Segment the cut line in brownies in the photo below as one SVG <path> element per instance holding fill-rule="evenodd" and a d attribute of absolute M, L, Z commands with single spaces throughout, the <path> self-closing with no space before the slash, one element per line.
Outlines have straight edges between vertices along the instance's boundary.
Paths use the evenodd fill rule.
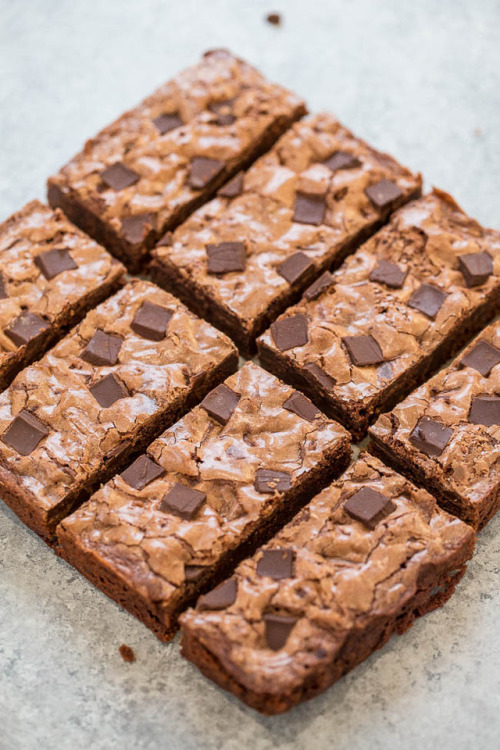
<path fill-rule="evenodd" d="M 2 498 L 26 524 L 50 543 L 53 539 L 56 524 L 88 496 L 100 482 L 110 477 L 133 456 L 237 367 L 237 350 L 228 338 L 187 310 L 178 300 L 149 282 L 134 280 L 88 314 L 74 330 L 40 360 L 20 373 L 7 390 L 0 394 L 0 479 Z"/>
<path fill-rule="evenodd" d="M 265 546 L 239 565 L 232 576 L 198 600 L 197 606 L 181 616 L 181 652 L 209 678 L 263 714 L 278 714 L 320 693 L 381 646 L 395 633 L 402 634 L 419 617 L 442 605 L 451 596 L 474 550 L 475 534 L 468 525 L 438 508 L 433 497 L 365 452 L 335 483 L 320 493 Z"/>
<path fill-rule="evenodd" d="M 252 551 L 292 517 L 316 492 L 341 473 L 350 459 L 349 433 L 320 412 L 308 399 L 253 363 L 249 363 L 208 394 L 202 402 L 150 445 L 145 453 L 123 472 L 112 479 L 60 525 L 57 532 L 62 556 L 107 594 L 139 618 L 163 641 L 174 637 L 179 614 L 201 594 L 230 573 L 237 561 Z M 275 569 L 286 570 L 287 561 L 276 561 Z M 216 596 L 229 595 L 228 587 Z"/>
<path fill-rule="evenodd" d="M 126 263 L 131 270 L 138 271 L 155 241 L 166 231 L 178 225 L 198 206 L 210 197 L 220 185 L 270 147 L 288 126 L 307 111 L 300 98 L 280 86 L 270 83 L 255 69 L 226 50 L 213 50 L 205 54 L 200 63 L 184 71 L 165 84 L 131 111 L 127 112 L 86 143 L 84 149 L 47 182 L 50 205 L 62 207 L 68 216 Z"/>
<path fill-rule="evenodd" d="M 459 348 L 493 316 L 500 306 L 500 232 L 484 228 L 463 213 L 451 197 L 441 191 L 435 190 L 428 195 L 403 207 L 394 213 L 388 224 L 363 245 L 333 274 L 326 273 L 306 291 L 301 302 L 287 310 L 259 339 L 259 355 L 264 366 L 306 393 L 328 414 L 346 424 L 355 439 L 361 439 L 370 424 L 380 413 L 389 409 Z"/>
<path fill-rule="evenodd" d="M 377 151 L 355 136 L 330 114 L 318 114 L 294 124 L 270 151 L 259 159 L 250 169 L 222 188 L 215 199 L 198 210 L 174 232 L 166 235 L 153 251 L 152 272 L 156 281 L 177 295 L 196 312 L 204 316 L 231 336 L 246 357 L 255 351 L 255 340 L 281 311 L 297 300 L 301 292 L 324 271 L 339 262 L 384 223 L 395 208 L 420 195 L 421 179 L 387 155 Z"/>

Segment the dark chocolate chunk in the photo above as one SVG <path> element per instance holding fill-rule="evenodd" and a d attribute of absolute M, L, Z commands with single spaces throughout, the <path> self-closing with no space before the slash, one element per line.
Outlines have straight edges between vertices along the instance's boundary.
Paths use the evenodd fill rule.
<path fill-rule="evenodd" d="M 2 437 L 2 441 L 24 456 L 31 454 L 33 450 L 37 447 L 41 440 L 47 436 L 50 431 L 44 423 L 39 420 L 36 416 L 28 411 L 23 409 L 12 421 Z"/>
<path fill-rule="evenodd" d="M 377 183 L 366 188 L 365 193 L 374 205 L 374 206 L 380 210 L 390 207 L 393 204 L 403 195 L 403 192 L 397 184 L 387 179 L 383 179 Z"/>
<path fill-rule="evenodd" d="M 443 424 L 425 416 L 420 419 L 410 435 L 409 439 L 412 444 L 428 456 L 436 457 L 440 455 L 450 440 L 454 431 Z"/>
<path fill-rule="evenodd" d="M 293 284 L 303 276 L 314 264 L 308 256 L 302 252 L 298 251 L 288 258 L 277 267 L 277 271 L 289 284 Z"/>
<path fill-rule="evenodd" d="M 333 153 L 328 159 L 323 162 L 324 165 L 333 171 L 355 168 L 361 166 L 361 160 L 352 154 L 344 151 L 338 150 Z"/>
<path fill-rule="evenodd" d="M 136 183 L 140 179 L 140 175 L 120 162 L 117 162 L 110 166 L 101 173 L 101 179 L 108 187 L 116 191 L 119 191 L 128 187 Z"/>
<path fill-rule="evenodd" d="M 220 610 L 225 609 L 230 606 L 235 602 L 237 595 L 237 583 L 234 578 L 230 578 L 219 585 L 211 591 L 201 597 L 198 601 L 198 609 L 202 611 L 205 610 Z"/>
<path fill-rule="evenodd" d="M 486 378 L 495 366 L 500 363 L 500 350 L 493 346 L 484 340 L 480 340 L 460 361 L 461 366 L 473 368 Z"/>
<path fill-rule="evenodd" d="M 138 214 L 122 219 L 122 233 L 124 237 L 129 243 L 134 244 L 142 242 L 153 227 L 154 221 L 154 214 L 150 212 L 144 212 L 146 213 Z"/>
<path fill-rule="evenodd" d="M 281 25 L 282 19 L 280 14 L 278 13 L 269 13 L 266 17 L 266 21 L 270 24 L 276 26 L 277 26 Z"/>
<path fill-rule="evenodd" d="M 364 487 L 348 498 L 344 504 L 345 511 L 352 517 L 372 529 L 384 518 L 395 510 L 396 506 L 392 500 L 383 494 L 369 487 Z"/>
<path fill-rule="evenodd" d="M 220 126 L 226 126 L 230 125 L 236 121 L 236 118 L 233 113 L 233 105 L 234 99 L 213 102 L 208 105 L 208 109 L 216 115 L 216 124 Z"/>
<path fill-rule="evenodd" d="M 63 248 L 50 250 L 39 254 L 34 258 L 35 265 L 40 269 L 45 278 L 49 280 L 66 270 L 74 270 L 78 267 L 68 250 Z"/>
<path fill-rule="evenodd" d="M 308 342 L 308 327 L 306 317 L 302 314 L 299 314 L 283 318 L 273 323 L 270 328 L 272 337 L 277 348 L 281 351 L 285 351 L 296 347 L 303 346 Z"/>
<path fill-rule="evenodd" d="M 447 296 L 445 293 L 433 285 L 422 283 L 420 287 L 413 292 L 408 302 L 409 306 L 420 311 L 428 317 L 434 319 L 442 306 Z"/>
<path fill-rule="evenodd" d="M 189 177 L 189 185 L 194 189 L 201 189 L 206 187 L 216 179 L 225 168 L 225 162 L 218 160 L 205 157 L 194 157 L 191 161 L 191 165 Z"/>
<path fill-rule="evenodd" d="M 239 196 L 243 192 L 244 174 L 243 172 L 239 172 L 227 183 L 223 187 L 219 189 L 218 194 L 219 196 L 227 198 L 233 198 Z"/>
<path fill-rule="evenodd" d="M 474 424 L 478 424 L 486 426 L 500 425 L 500 397 L 484 395 L 473 398 L 469 413 L 469 423 Z"/>
<path fill-rule="evenodd" d="M 130 395 L 124 384 L 113 374 L 109 374 L 98 381 L 88 389 L 102 408 L 107 408 L 114 404 L 117 401 Z"/>
<path fill-rule="evenodd" d="M 148 340 L 159 341 L 165 338 L 165 336 L 168 324 L 173 314 L 170 310 L 145 300 L 136 314 L 131 324 L 131 329 L 140 336 Z"/>
<path fill-rule="evenodd" d="M 384 361 L 384 357 L 381 349 L 377 341 L 370 335 L 353 336 L 343 337 L 342 341 L 346 347 L 352 364 L 359 366 L 367 366 L 380 363 Z"/>
<path fill-rule="evenodd" d="M 332 274 L 328 271 L 326 271 L 312 284 L 308 287 L 304 293 L 304 295 L 308 300 L 312 300 L 317 298 L 325 291 L 331 287 L 334 280 Z"/>
<path fill-rule="evenodd" d="M 272 614 L 264 614 L 263 618 L 265 625 L 265 635 L 267 644 L 270 649 L 277 652 L 285 646 L 291 632 L 297 621 L 297 617 Z"/>
<path fill-rule="evenodd" d="M 458 257 L 459 268 L 464 277 L 467 287 L 473 287 L 484 284 L 493 272 L 493 261 L 491 256 L 486 252 L 480 252 L 476 253 L 462 255 Z"/>
<path fill-rule="evenodd" d="M 271 494 L 275 492 L 284 492 L 288 490 L 292 487 L 292 478 L 290 474 L 286 472 L 277 471 L 266 469 L 258 469 L 256 473 L 254 484 L 256 491 L 262 494 Z"/>
<path fill-rule="evenodd" d="M 309 363 L 304 365 L 304 369 L 308 371 L 316 381 L 318 381 L 327 391 L 331 391 L 334 387 L 336 383 L 336 380 L 322 369 L 320 366 L 315 363 Z"/>
<path fill-rule="evenodd" d="M 305 396 L 301 393 L 296 391 L 284 402 L 283 407 L 287 410 L 312 423 L 316 417 L 321 414 L 320 410 Z"/>
<path fill-rule="evenodd" d="M 206 494 L 181 483 L 176 483 L 164 496 L 159 507 L 162 512 L 169 512 L 185 520 L 190 520 L 194 518 L 202 506 L 206 499 Z"/>
<path fill-rule="evenodd" d="M 27 344 L 41 333 L 50 328 L 50 324 L 44 319 L 38 315 L 24 310 L 4 331 L 5 335 L 9 338 L 18 346 L 22 346 Z"/>
<path fill-rule="evenodd" d="M 299 223 L 317 225 L 324 223 L 324 217 L 326 209 L 325 198 L 321 195 L 301 193 L 297 192 L 296 197 L 293 221 Z"/>
<path fill-rule="evenodd" d="M 214 389 L 201 401 L 200 406 L 213 418 L 221 424 L 224 425 L 228 422 L 241 397 L 241 396 L 223 383 Z"/>
<path fill-rule="evenodd" d="M 222 242 L 218 244 L 207 244 L 206 247 L 208 257 L 207 270 L 209 274 L 222 274 L 232 272 L 240 272 L 245 270 L 246 264 L 246 247 L 244 242 Z"/>
<path fill-rule="evenodd" d="M 256 571 L 259 576 L 267 576 L 277 580 L 294 577 L 294 550 L 290 548 L 280 548 L 278 549 L 267 549 L 263 550 L 261 558 L 257 561 Z"/>
<path fill-rule="evenodd" d="M 5 283 L 3 276 L 0 273 L 0 299 L 8 298 L 8 295 L 6 290 Z"/>
<path fill-rule="evenodd" d="M 188 565 L 184 565 L 184 574 L 186 582 L 191 582 L 199 580 L 206 571 L 206 566 Z"/>
<path fill-rule="evenodd" d="M 112 366 L 117 362 L 119 353 L 123 342 L 120 336 L 106 333 L 99 328 L 92 337 L 83 351 L 80 356 L 84 360 L 95 366 Z"/>
<path fill-rule="evenodd" d="M 156 127 L 161 135 L 165 134 L 171 131 L 180 127 L 184 124 L 178 113 L 174 113 L 168 114 L 164 113 L 153 119 L 153 122 Z"/>
<path fill-rule="evenodd" d="M 120 475 L 123 480 L 132 487 L 138 490 L 141 490 L 153 481 L 165 474 L 165 469 L 148 456 L 144 454 L 139 457 L 124 471 Z"/>
<path fill-rule="evenodd" d="M 402 287 L 408 272 L 402 269 L 395 263 L 385 260 L 380 260 L 377 266 L 372 271 L 369 277 L 371 281 L 377 282 L 385 285 L 391 288 L 400 288 Z"/>

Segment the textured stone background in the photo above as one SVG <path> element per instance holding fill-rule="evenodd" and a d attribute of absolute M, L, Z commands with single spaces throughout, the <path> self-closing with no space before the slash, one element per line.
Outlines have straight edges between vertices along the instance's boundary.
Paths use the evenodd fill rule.
<path fill-rule="evenodd" d="M 98 129 L 210 47 L 226 45 L 260 67 L 271 78 L 293 87 L 307 99 L 311 110 L 331 109 L 360 135 L 424 173 L 427 183 L 451 191 L 466 210 L 487 224 L 500 228 L 500 3 L 496 0 L 418 0 L 291 0 L 273 3 L 260 0 L 0 0 L 0 219 L 35 197 L 44 198 L 44 181 Z M 476 556 L 454 598 L 441 610 L 423 619 L 405 636 L 395 640 L 320 698 L 278 718 L 262 718 L 207 682 L 179 656 L 178 642 L 163 646 L 146 629 L 89 585 L 1 507 L 0 515 L 0 750 L 90 749 L 154 750 L 158 748 L 227 750 L 285 748 L 353 750 L 409 750 L 418 747 L 464 750 L 497 750 L 500 736 L 500 517 L 482 533 Z M 284 26 L 275 29 L 262 21 L 265 14 L 276 9 L 284 12 Z M 127 666 L 117 652 L 121 642 L 133 646 L 138 658 Z"/>

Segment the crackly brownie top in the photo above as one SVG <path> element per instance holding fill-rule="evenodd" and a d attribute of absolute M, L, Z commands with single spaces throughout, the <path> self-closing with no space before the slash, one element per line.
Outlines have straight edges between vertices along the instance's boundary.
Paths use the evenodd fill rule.
<path fill-rule="evenodd" d="M 40 360 L 20 373 L 9 388 L 0 395 L 0 464 L 12 472 L 20 485 L 34 495 L 42 508 L 49 509 L 70 493 L 74 493 L 92 474 L 100 469 L 104 461 L 136 438 L 143 425 L 158 411 L 176 404 L 206 371 L 222 361 L 235 350 L 228 338 L 192 314 L 171 295 L 144 281 L 133 281 L 88 314 L 78 327 Z"/>
<path fill-rule="evenodd" d="M 77 537 L 83 548 L 98 554 L 128 579 L 143 597 L 167 608 L 172 598 L 185 581 L 193 581 L 208 566 L 215 564 L 224 552 L 236 546 L 242 535 L 252 529 L 259 519 L 268 516 L 278 499 L 282 503 L 284 493 L 294 490 L 308 472 L 324 459 L 325 452 L 348 445 L 348 432 L 320 412 L 304 397 L 253 363 L 248 364 L 211 392 L 204 401 L 152 443 L 143 457 L 108 483 L 77 511 L 63 522 L 65 530 Z"/>
<path fill-rule="evenodd" d="M 412 174 L 390 157 L 371 148 L 345 128 L 330 114 L 320 114 L 297 123 L 282 137 L 271 151 L 262 157 L 244 174 L 240 175 L 228 198 L 226 186 L 218 197 L 200 209 L 173 234 L 168 246 L 159 246 L 155 252 L 159 259 L 165 258 L 202 286 L 235 314 L 251 321 L 264 312 L 271 301 L 326 262 L 333 259 L 337 251 L 364 229 L 375 223 L 388 208 L 403 201 L 420 186 L 420 177 Z M 225 255 L 225 262 L 212 269 L 211 257 L 216 247 L 229 242 L 238 247 Z M 387 185 L 382 202 L 370 197 L 370 192 L 382 183 Z M 241 264 L 235 268 L 233 259 L 239 248 L 242 254 Z"/>
<path fill-rule="evenodd" d="M 484 330 L 453 363 L 411 394 L 390 413 L 381 416 L 371 430 L 372 435 L 384 442 L 395 442 L 410 456 L 417 454 L 419 460 L 431 474 L 446 482 L 450 489 L 467 498 L 467 502 L 475 503 L 484 499 L 500 483 L 500 322 L 497 321 Z"/>
<path fill-rule="evenodd" d="M 447 193 L 436 191 L 398 210 L 387 225 L 362 246 L 340 267 L 316 294 L 313 288 L 298 305 L 291 308 L 260 338 L 265 344 L 279 350 L 305 369 L 312 382 L 340 400 L 370 402 L 405 372 L 429 355 L 453 330 L 462 317 L 466 317 L 497 289 L 500 283 L 500 232 L 482 228 L 477 222 L 465 215 Z"/>
<path fill-rule="evenodd" d="M 121 276 L 124 270 L 122 265 L 114 259 L 99 245 L 67 220 L 60 210 L 53 210 L 37 201 L 33 201 L 0 225 L 0 365 L 16 351 L 56 322 L 62 322 L 73 306 L 78 305 L 80 300 L 100 286 Z"/>
<path fill-rule="evenodd" d="M 162 86 L 138 106 L 125 114 L 86 143 L 84 149 L 50 181 L 64 188 L 69 188 L 96 213 L 104 218 L 130 241 L 141 241 L 142 224 L 160 230 L 175 209 L 191 200 L 225 169 L 230 169 L 250 151 L 270 127 L 283 118 L 292 118 L 304 108 L 301 100 L 280 86 L 270 83 L 254 68 L 223 50 L 216 50 L 205 55 L 199 64 L 186 70 Z M 123 227 L 121 220 L 138 217 L 136 221 L 126 221 Z"/>
<path fill-rule="evenodd" d="M 238 566 L 230 584 L 214 590 L 198 601 L 197 607 L 182 615 L 181 622 L 215 657 L 235 681 L 249 689 L 268 692 L 290 692 L 310 676 L 310 670 L 333 662 L 351 630 L 367 628 L 378 617 L 394 617 L 419 589 L 421 574 L 428 574 L 430 565 L 438 567 L 465 544 L 470 543 L 473 532 L 466 524 L 438 509 L 433 498 L 368 454 L 363 454 L 338 481 L 318 495 L 267 545 Z"/>

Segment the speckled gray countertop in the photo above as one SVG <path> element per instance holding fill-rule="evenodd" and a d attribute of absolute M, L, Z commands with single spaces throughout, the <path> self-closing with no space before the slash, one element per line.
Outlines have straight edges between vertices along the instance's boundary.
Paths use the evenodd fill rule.
<path fill-rule="evenodd" d="M 44 181 L 96 131 L 209 48 L 226 45 L 261 68 L 272 79 L 292 87 L 307 99 L 311 110 L 330 109 L 360 135 L 425 175 L 427 187 L 434 184 L 451 192 L 471 215 L 500 229 L 500 3 L 496 0 L 284 0 L 274 3 L 255 0 L 0 0 L 0 219 L 35 197 L 44 198 Z M 445 750 L 497 750 L 500 745 L 500 516 L 481 535 L 475 557 L 453 599 L 441 610 L 421 620 L 403 637 L 397 638 L 318 699 L 278 718 L 261 717 L 212 685 L 179 656 L 178 640 L 163 646 L 148 630 L 91 586 L 52 553 L 0 503 L 0 750 L 218 749 L 411 750 L 418 747 Z M 124 664 L 117 650 L 122 642 L 134 647 L 136 663 Z M 265 14 L 276 9 L 285 15 L 281 28 L 264 23 Z"/>

